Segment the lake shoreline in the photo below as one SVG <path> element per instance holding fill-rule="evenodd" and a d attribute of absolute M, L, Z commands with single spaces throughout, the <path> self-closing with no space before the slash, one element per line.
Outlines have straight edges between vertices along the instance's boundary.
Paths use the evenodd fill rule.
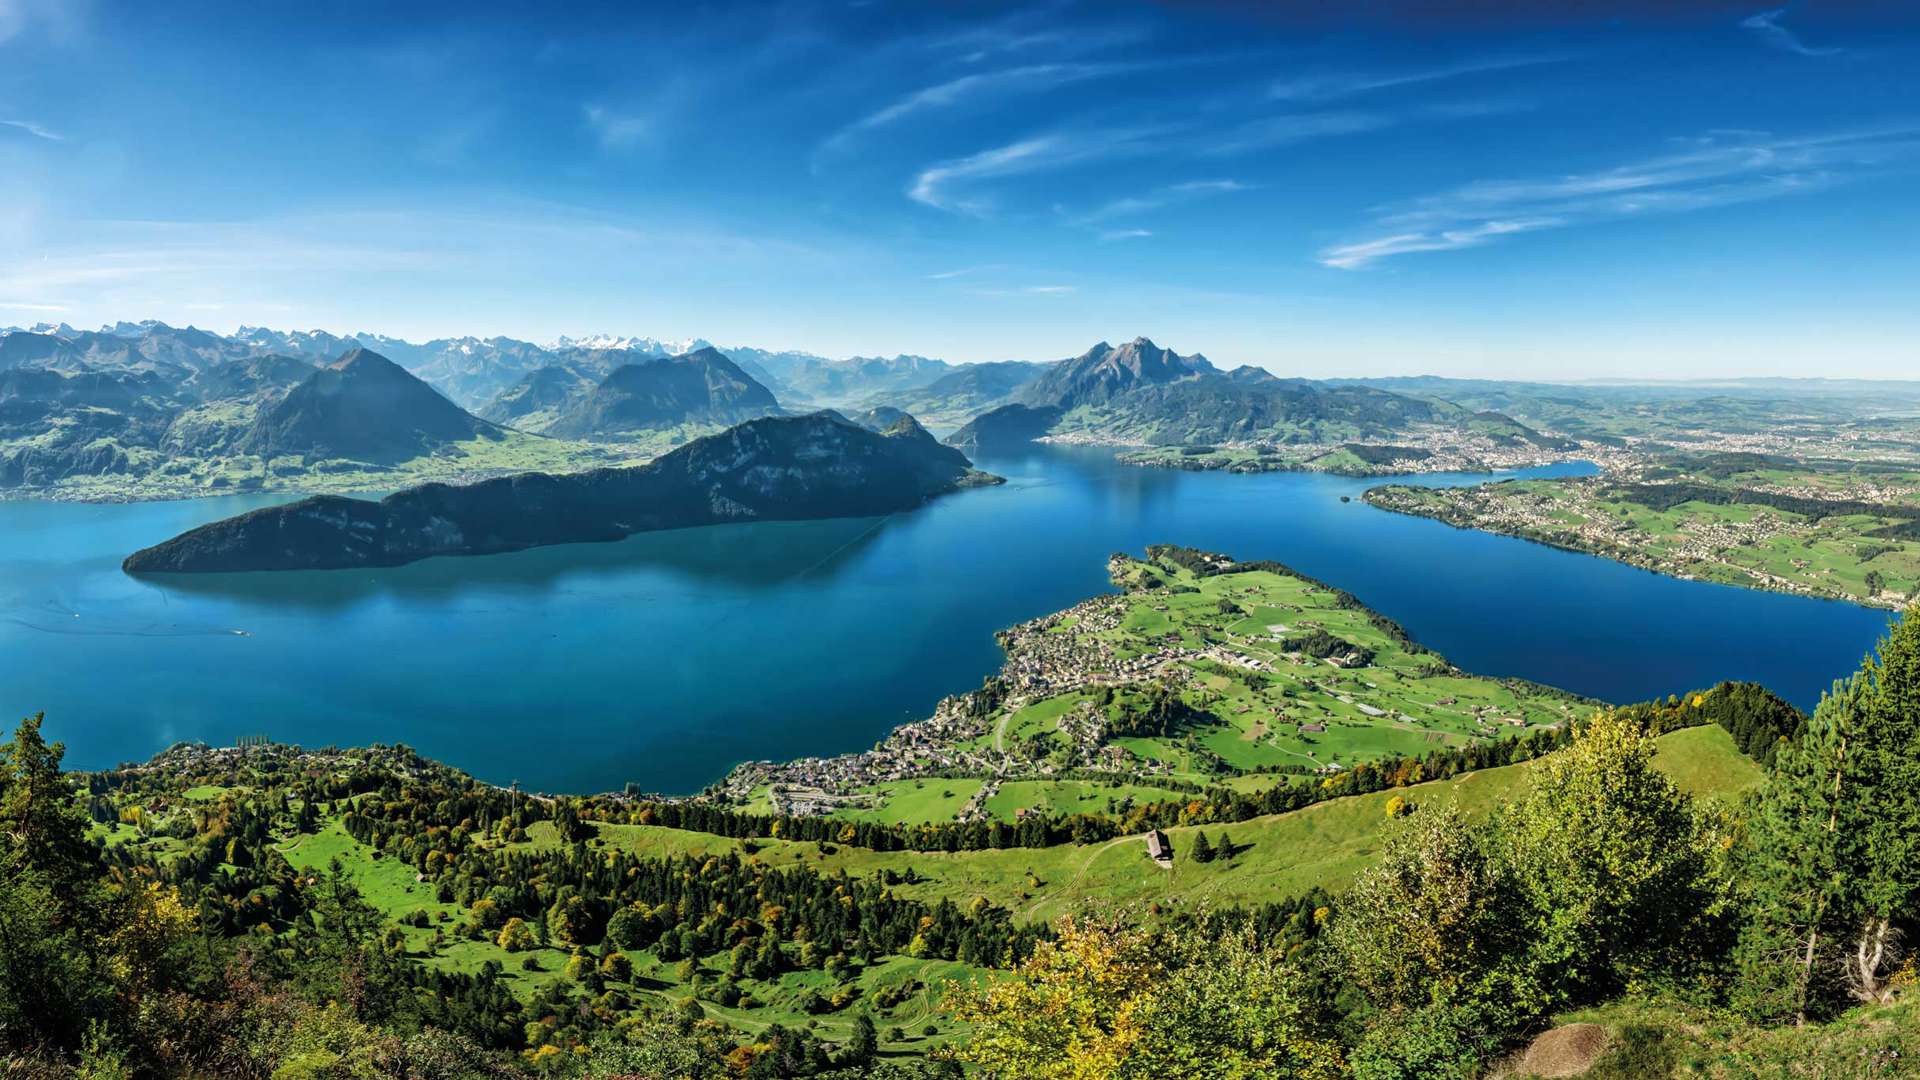
<path fill-rule="evenodd" d="M 1386 504 L 1376 499 L 1374 487 L 1360 496 L 1369 506 L 1383 511 L 1436 522 L 1453 529 L 1523 541 L 1558 551 L 1585 556 L 1642 570 L 1676 580 L 1792 596 L 1803 599 L 1840 603 L 1871 610 L 1901 612 L 1908 606 L 1899 602 L 1862 598 L 1836 591 L 1824 591 L 1801 585 L 1764 579 L 1727 581 L 1691 574 L 1666 561 L 1651 557 L 1632 557 L 1631 553 L 1616 554 L 1594 547 L 1580 545 L 1556 539 L 1553 535 L 1494 528 L 1470 522 L 1457 521 L 1437 513 L 1426 513 L 1417 508 Z M 1721 562 L 1729 569 L 1752 573 L 1748 568 Z"/>
<path fill-rule="evenodd" d="M 487 781 L 537 790 L 698 792 L 741 762 L 855 753 L 972 688 L 1006 661 L 994 634 L 1110 589 L 1102 567 L 1110 554 L 1163 542 L 1281 562 L 1352 593 L 1469 672 L 1524 678 L 1603 700 L 1636 701 L 1730 678 L 1762 679 L 1805 705 L 1885 629 L 1884 613 L 1745 589 L 1711 589 L 1627 566 L 1364 507 L 1365 482 L 1309 473 L 1238 475 L 1129 468 L 1099 450 L 1038 446 L 984 456 L 976 464 L 1010 482 L 956 493 L 896 518 L 735 525 L 372 570 L 198 576 L 198 581 L 141 582 L 119 572 L 124 554 L 209 521 L 287 498 L 268 494 L 97 506 L 43 501 L 0 503 L 0 656 L 0 697 L 26 713 L 43 711 L 77 767 L 107 767 L 187 740 L 221 745 L 244 733 L 307 746 L 402 741 Z M 1482 474 L 1410 478 L 1435 486 L 1480 483 Z M 1650 623 L 1646 612 L 1678 609 L 1690 618 Z M 1564 467 L 1523 474 L 1538 477 L 1583 473 Z"/>

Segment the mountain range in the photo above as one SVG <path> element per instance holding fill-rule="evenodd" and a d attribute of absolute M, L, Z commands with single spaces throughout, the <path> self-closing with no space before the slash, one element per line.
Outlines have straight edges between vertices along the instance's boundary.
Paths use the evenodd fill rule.
<path fill-rule="evenodd" d="M 232 336 L 149 321 L 82 330 L 63 324 L 0 332 L 0 487 L 50 488 L 90 477 L 124 477 L 129 485 L 169 477 L 168 495 L 209 487 L 295 481 L 303 469 L 368 476 L 412 462 L 439 461 L 414 478 L 463 477 L 645 458 L 695 436 L 756 418 L 832 407 L 854 416 L 909 416 L 954 430 L 950 443 L 973 448 L 1056 435 L 1108 442 L 1176 446 L 1259 443 L 1309 445 L 1393 441 L 1414 427 L 1437 425 L 1502 444 L 1544 446 L 1555 443 L 1474 392 L 1467 407 L 1423 387 L 1281 378 L 1253 366 L 1222 370 L 1201 355 L 1182 355 L 1141 337 L 1117 346 L 1104 342 L 1063 361 L 956 364 L 909 354 L 832 360 L 806 353 L 605 335 L 557 339 L 544 346 L 509 338 L 446 338 L 418 344 L 386 336 L 243 327 Z M 613 444 L 614 457 L 588 444 Z"/>
<path fill-rule="evenodd" d="M 1473 411 L 1438 397 L 1394 392 L 1369 386 L 1283 378 L 1250 365 L 1223 372 L 1201 355 L 1182 356 L 1143 337 L 1116 347 L 1103 341 L 1079 356 L 1059 361 L 1012 393 L 1008 402 L 980 414 L 949 438 L 950 444 L 977 448 L 1053 435 L 1083 435 L 1114 442 L 1190 446 L 1230 443 L 1324 444 L 1405 436 L 1411 428 L 1431 424 L 1481 435 L 1496 416 L 1504 436 L 1530 441 L 1539 434 L 1501 414 L 1476 415 Z"/>

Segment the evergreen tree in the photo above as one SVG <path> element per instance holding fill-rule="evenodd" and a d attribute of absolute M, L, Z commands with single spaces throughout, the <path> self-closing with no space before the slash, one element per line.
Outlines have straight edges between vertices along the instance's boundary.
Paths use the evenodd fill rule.
<path fill-rule="evenodd" d="M 1204 832 L 1197 832 L 1192 846 L 1191 857 L 1196 863 L 1207 863 L 1212 861 L 1215 853 Z"/>
<path fill-rule="evenodd" d="M 1749 892 L 1747 917 L 1738 947 L 1740 975 L 1737 997 L 1743 1010 L 1759 1020 L 1804 1019 L 1830 993 L 1836 941 L 1831 915 L 1845 904 L 1841 825 L 1851 825 L 1858 784 L 1857 769 L 1848 751 L 1859 742 L 1859 688 L 1851 682 L 1838 685 L 1822 700 L 1802 738 L 1776 753 L 1776 771 L 1755 805 L 1750 824 L 1750 849 L 1744 861 L 1744 882 Z"/>
<path fill-rule="evenodd" d="M 1823 698 L 1802 740 L 1778 753 L 1775 775 L 1756 804 L 1747 863 L 1750 912 L 1740 945 L 1740 1004 L 1756 1018 L 1804 1020 L 1846 998 L 1867 1002 L 1886 1001 L 1900 960 L 1901 924 L 1920 902 L 1920 609 L 1911 609 L 1859 671 Z"/>
<path fill-rule="evenodd" d="M 864 1014 L 859 1014 L 855 1019 L 846 1054 L 846 1063 L 857 1068 L 866 1068 L 874 1062 L 878 1049 L 878 1038 L 875 1026 L 870 1018 Z"/>

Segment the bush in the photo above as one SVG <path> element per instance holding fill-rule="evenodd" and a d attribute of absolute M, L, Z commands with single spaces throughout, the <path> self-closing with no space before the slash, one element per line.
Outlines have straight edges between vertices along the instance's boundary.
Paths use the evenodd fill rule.
<path fill-rule="evenodd" d="M 1349 1063 L 1354 1080 L 1469 1080 L 1479 1074 L 1481 1061 L 1499 1048 L 1497 1044 L 1487 1040 L 1479 1017 L 1469 1010 L 1441 1005 L 1388 1014 L 1375 1019 L 1351 1056 Z"/>

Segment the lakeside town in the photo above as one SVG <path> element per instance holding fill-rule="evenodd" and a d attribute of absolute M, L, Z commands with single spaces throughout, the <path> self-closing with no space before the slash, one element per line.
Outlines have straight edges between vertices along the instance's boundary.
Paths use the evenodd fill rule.
<path fill-rule="evenodd" d="M 885 803 L 885 785 L 937 777 L 983 780 L 956 815 L 958 821 L 981 817 L 1000 785 L 1013 780 L 1079 778 L 1110 784 L 1168 784 L 1189 789 L 1247 773 L 1335 773 L 1370 757 L 1501 738 L 1533 726 L 1563 725 L 1575 703 L 1571 696 L 1477 678 L 1379 628 L 1392 626 L 1340 593 L 1266 564 L 1239 565 L 1222 556 L 1185 552 L 1144 561 L 1116 554 L 1107 567 L 1121 594 L 1095 597 L 998 633 L 1007 660 L 981 689 L 943 699 L 928 718 L 898 727 L 870 750 L 841 755 L 743 763 L 700 797 L 799 817 L 872 810 Z M 1159 717 L 1144 728 L 1126 718 L 1146 713 Z"/>

